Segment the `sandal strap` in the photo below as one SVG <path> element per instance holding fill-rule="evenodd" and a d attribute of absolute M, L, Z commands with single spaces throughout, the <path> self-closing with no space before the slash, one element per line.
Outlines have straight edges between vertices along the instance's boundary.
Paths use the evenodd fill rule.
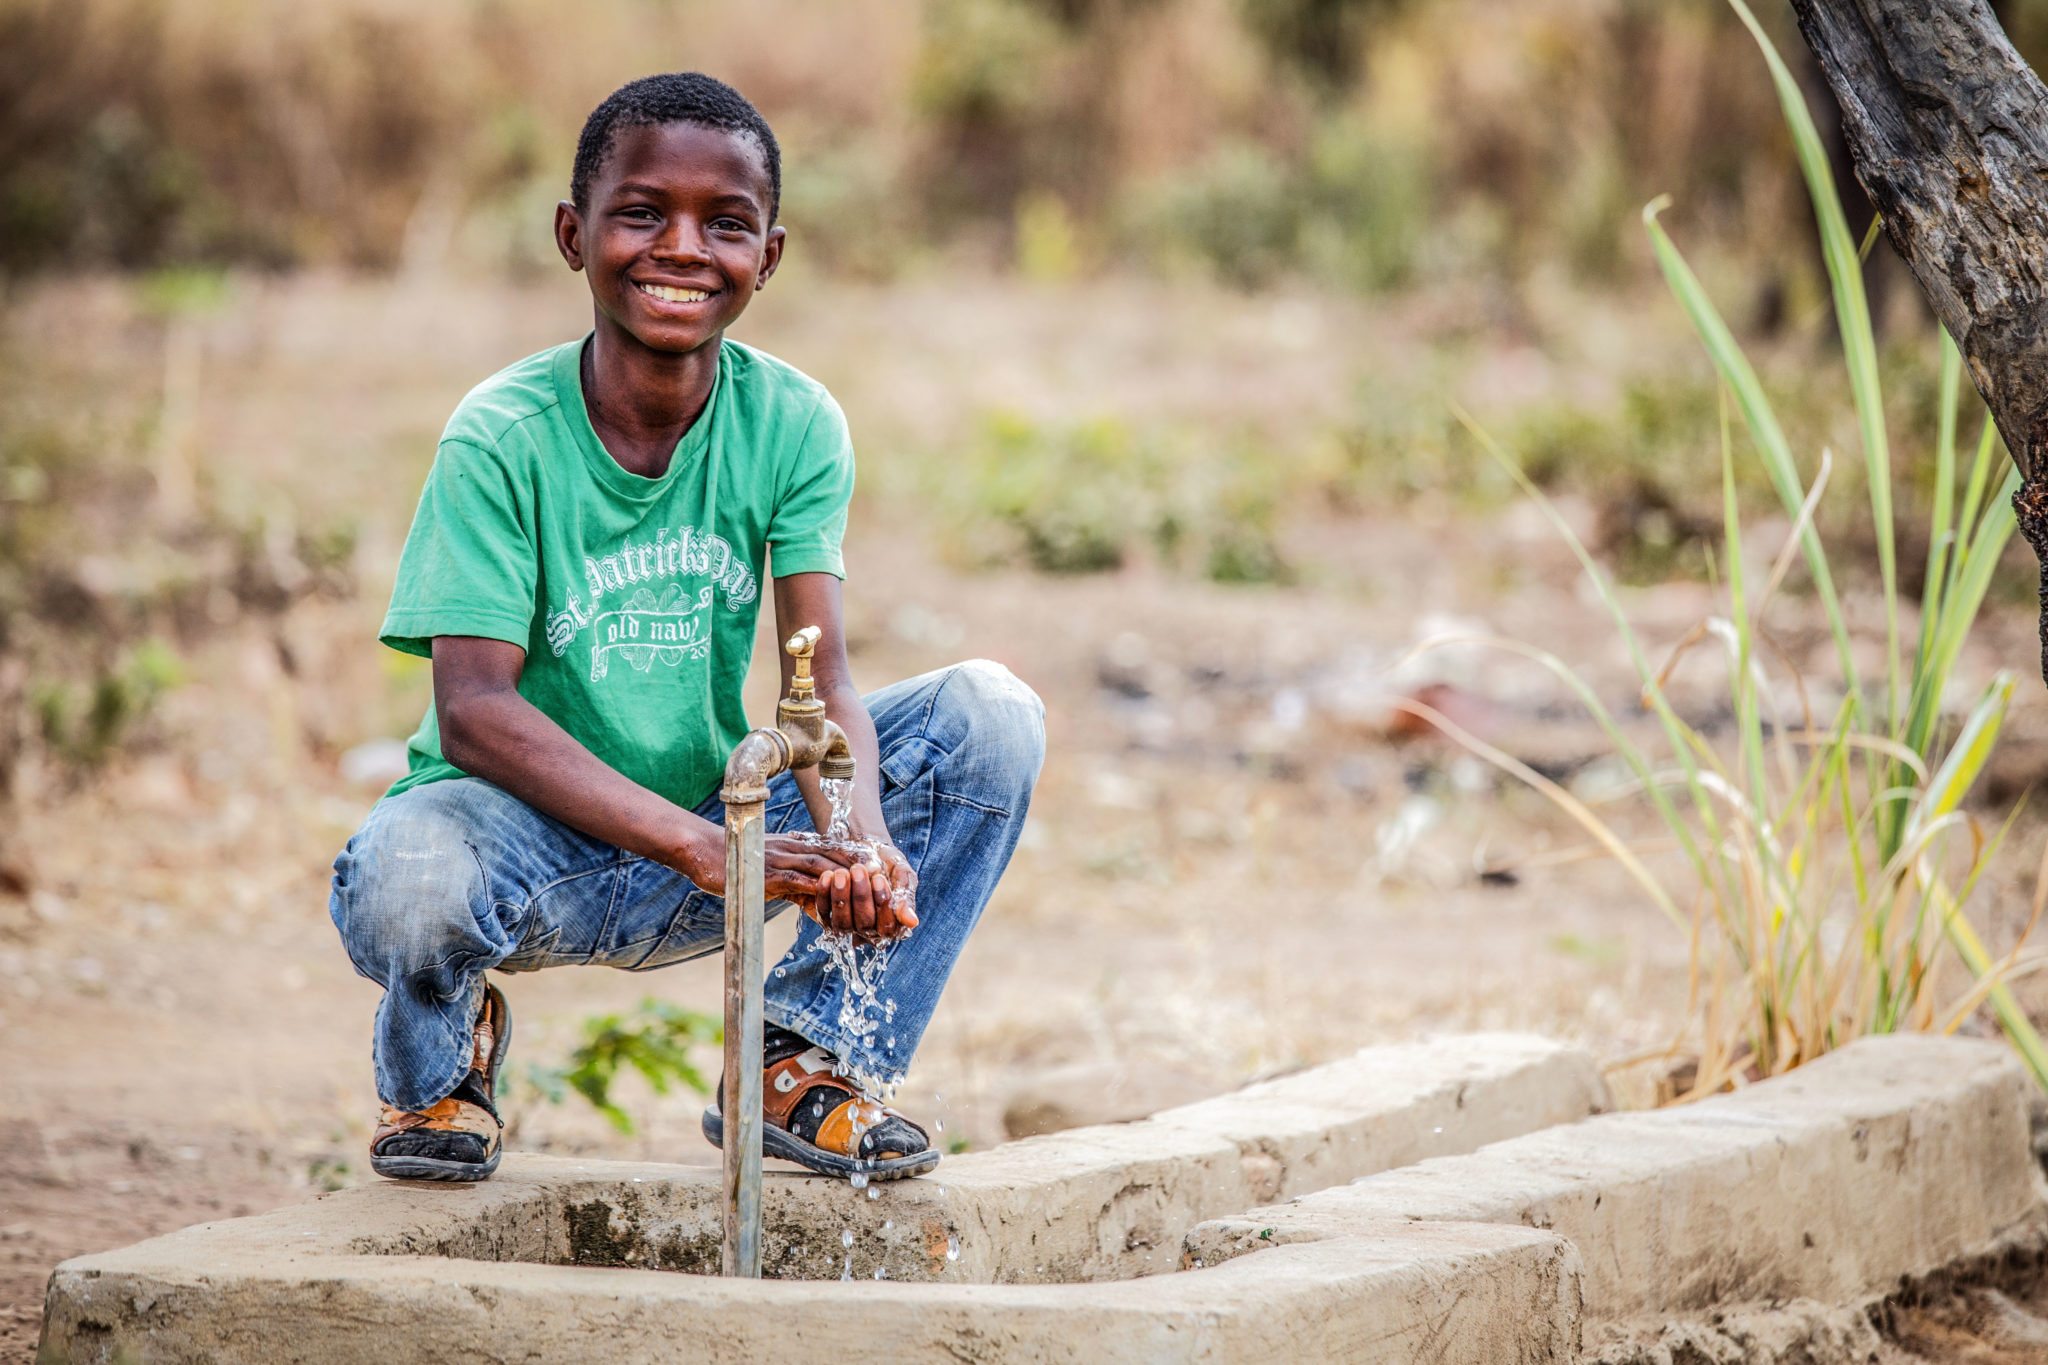
<path fill-rule="evenodd" d="M 386 1106 L 381 1111 L 379 1125 L 372 1139 L 372 1148 L 390 1136 L 420 1128 L 434 1131 L 470 1133 L 492 1141 L 501 1133 L 502 1125 L 496 1116 L 480 1106 L 450 1096 L 421 1111 L 402 1111 Z"/>
<path fill-rule="evenodd" d="M 822 1085 L 845 1091 L 853 1091 L 853 1085 L 834 1071 L 831 1055 L 821 1048 L 815 1046 L 772 1065 L 764 1073 L 763 1100 L 764 1114 L 779 1126 L 786 1128 L 805 1095 Z"/>
<path fill-rule="evenodd" d="M 820 1121 L 814 1142 L 817 1147 L 843 1156 L 858 1157 L 861 1137 L 892 1117 L 910 1126 L 929 1146 L 929 1136 L 922 1127 L 894 1109 L 860 1093 L 855 1082 L 833 1070 L 831 1055 L 821 1048 L 815 1047 L 770 1066 L 764 1074 L 763 1109 L 768 1120 L 785 1130 L 807 1094 L 822 1087 L 848 1094 Z"/>
<path fill-rule="evenodd" d="M 883 1123 L 888 1114 L 886 1107 L 857 1095 L 836 1107 L 821 1123 L 814 1139 L 814 1146 L 843 1156 L 858 1157 L 862 1136 Z"/>

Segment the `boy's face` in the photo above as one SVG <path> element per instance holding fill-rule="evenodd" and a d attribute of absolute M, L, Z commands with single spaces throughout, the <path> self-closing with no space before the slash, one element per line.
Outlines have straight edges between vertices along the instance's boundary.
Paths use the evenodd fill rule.
<path fill-rule="evenodd" d="M 687 123 L 621 127 L 588 190 L 588 207 L 580 212 L 567 200 L 556 207 L 557 246 L 572 269 L 585 271 L 599 316 L 652 350 L 686 353 L 716 339 L 743 312 L 753 292 L 765 286 L 779 262 L 785 229 L 768 225 L 771 187 L 762 149 L 752 137 Z"/>

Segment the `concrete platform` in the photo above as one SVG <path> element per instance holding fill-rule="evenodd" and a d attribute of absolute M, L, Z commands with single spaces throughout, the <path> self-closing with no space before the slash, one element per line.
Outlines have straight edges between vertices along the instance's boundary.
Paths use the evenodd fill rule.
<path fill-rule="evenodd" d="M 675 1271 L 710 1271 L 717 1258 L 716 1172 L 703 1169 L 510 1155 L 495 1180 L 473 1187 L 370 1185 L 260 1217 L 204 1226 L 60 1266 L 51 1281 L 43 1351 L 47 1361 L 261 1360 L 777 1358 L 804 1342 L 839 1359 L 1262 1359 L 1280 1342 L 1312 1359 L 1569 1360 L 1579 1339 L 1577 1259 L 1557 1237 L 1517 1228 L 1380 1227 L 1208 1271 L 1177 1271 L 1183 1236 L 1200 1220 L 1270 1198 L 1582 1117 L 1605 1106 L 1606 1093 L 1588 1056 L 1536 1038 L 1483 1034 L 1380 1049 L 1141 1122 L 1054 1134 L 947 1161 L 930 1179 L 861 1188 L 808 1176 L 771 1175 L 765 1193 L 768 1273 L 804 1283 L 731 1283 Z"/>
<path fill-rule="evenodd" d="M 2029 1080 L 2002 1043 L 1904 1035 L 1864 1040 L 1777 1080 L 1680 1109 L 1609 1115 L 1496 1143 L 1469 1155 L 1438 1158 L 1196 1228 L 1186 1240 L 1187 1262 L 1208 1264 L 1273 1245 L 1351 1236 L 1398 1219 L 1523 1225 L 1553 1231 L 1575 1244 L 1583 1259 L 1588 1320 L 1652 1317 L 1748 1300 L 1852 1301 L 1968 1256 L 2043 1218 L 2043 1182 L 2029 1142 Z"/>
<path fill-rule="evenodd" d="M 96 1364 L 218 1361 L 218 1365 L 327 1365 L 336 1362 L 745 1362 L 821 1359 L 839 1362 L 1194 1362 L 1265 1365 L 1276 1359 L 1463 1365 L 1479 1362 L 1566 1365 L 1580 1350 L 1578 1261 L 1570 1245 L 1548 1233 L 1504 1226 L 1407 1225 L 1242 1257 L 1218 1268 L 1107 1284 L 1001 1285 L 741 1281 L 649 1272 L 452 1260 L 428 1267 L 413 1259 L 361 1255 L 235 1256 L 208 1264 L 142 1249 L 67 1263 L 53 1292 L 41 1360 Z"/>
<path fill-rule="evenodd" d="M 1580 1361 L 1589 1327 L 1606 1343 L 1659 1342 L 1659 1323 L 1745 1302 L 1854 1306 L 2048 1232 L 2043 1183 L 2029 1141 L 2030 1082 L 2001 1044 L 1909 1036 L 1864 1041 L 1785 1078 L 1678 1110 L 1586 1116 L 1606 1099 L 1588 1059 L 1549 1043 L 1491 1036 L 1381 1049 L 1136 1123 L 1072 1131 L 946 1162 L 932 1179 L 866 1188 L 786 1174 L 767 1183 L 769 1281 L 729 1283 L 700 1273 L 716 1261 L 715 1174 L 701 1169 L 515 1156 L 483 1187 L 371 1185 L 260 1217 L 198 1227 L 58 1267 L 48 1292 L 44 1362 L 255 1362 L 780 1360 L 822 1351 L 833 1361 L 1393 1361 L 1467 1365 Z"/>

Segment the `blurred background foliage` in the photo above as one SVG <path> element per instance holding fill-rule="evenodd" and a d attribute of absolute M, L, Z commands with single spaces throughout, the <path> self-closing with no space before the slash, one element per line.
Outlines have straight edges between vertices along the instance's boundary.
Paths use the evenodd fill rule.
<path fill-rule="evenodd" d="M 429 7 L 392 0 L 0 0 L 0 299 L 70 276 L 115 274 L 135 282 L 119 360 L 131 381 L 84 406 L 64 400 L 42 340 L 11 335 L 0 346 L 0 790 L 27 753 L 51 760 L 49 781 L 88 771 L 146 725 L 190 641 L 233 621 L 274 618 L 306 598 L 352 593 L 359 509 L 323 514 L 194 450 L 195 396 L 221 373 L 199 338 L 241 280 L 326 271 L 520 281 L 557 269 L 547 226 L 582 118 L 619 81 L 655 68 L 705 68 L 746 90 L 777 128 L 787 155 L 785 211 L 801 268 L 852 285 L 991 276 L 1081 299 L 1131 278 L 1252 296 L 1308 294 L 1383 305 L 1449 369 L 1492 355 L 1503 393 L 1489 420 L 1543 484 L 1592 497 L 1594 543 L 1631 580 L 1702 574 L 1718 523 L 1715 385 L 1692 351 L 1604 340 L 1608 354 L 1683 355 L 1659 368 L 1617 366 L 1590 390 L 1516 381 L 1516 348 L 1549 353 L 1606 314 L 1581 302 L 1641 292 L 1653 273 L 1635 210 L 1655 194 L 1674 191 L 1687 250 L 1748 340 L 1792 354 L 1773 397 L 1802 450 L 1847 436 L 1848 414 L 1803 375 L 1827 364 L 1826 286 L 1783 124 L 1751 43 L 1720 0 L 784 0 L 745 4 L 475 0 Z M 1338 411 L 1295 424 L 983 410 L 870 473 L 874 487 L 921 497 L 953 562 L 1075 574 L 1144 564 L 1222 582 L 1294 583 L 1316 572 L 1286 547 L 1289 523 L 1424 497 L 1499 504 L 1510 489 L 1465 448 L 1440 393 L 1405 376 L 1362 374 Z M 1909 281 L 1881 243 L 1869 271 L 1903 448 L 1929 449 L 1935 350 Z M 2048 0 L 2003 0 L 1998 9 L 2025 53 L 2048 54 Z M 1786 51 L 1804 60 L 1788 11 L 1767 14 Z M 1902 524 L 1928 476 L 1903 469 Z M 1869 538 L 1854 522 L 1827 528 L 1835 544 Z M 1833 116 L 1808 65 L 1814 109 Z"/>
<path fill-rule="evenodd" d="M 1481 272 L 1513 280 L 1552 266 L 1598 280 L 1643 258 L 1628 212 L 1656 189 L 1683 188 L 1689 215 L 1733 247 L 1773 241 L 1803 214 L 1768 88 L 1754 78 L 1753 53 L 1724 7 L 1706 0 L 855 0 L 827 7 L 782 0 L 739 6 L 623 0 L 577 8 L 501 0 L 424 7 L 387 0 L 10 0 L 0 11 L 0 269 L 211 265 L 528 268 L 550 256 L 542 208 L 562 193 L 575 130 L 599 94 L 650 65 L 705 68 L 732 79 L 764 108 L 792 155 L 787 219 L 836 267 L 886 279 L 950 250 L 1055 274 L 1116 267 L 1204 271 L 1249 289 L 1286 275 L 1362 291 Z M 2012 0 L 2001 7 L 2024 50 L 2041 51 L 2048 3 Z"/>

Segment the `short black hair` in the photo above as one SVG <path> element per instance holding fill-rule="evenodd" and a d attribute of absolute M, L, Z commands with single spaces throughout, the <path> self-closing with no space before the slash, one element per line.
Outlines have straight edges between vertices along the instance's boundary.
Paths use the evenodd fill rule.
<path fill-rule="evenodd" d="M 634 80 L 611 93 L 588 117 L 580 134 L 572 171 L 571 198 L 579 210 L 587 208 L 589 190 L 622 127 L 686 123 L 752 137 L 762 149 L 770 182 L 769 222 L 772 226 L 778 216 L 781 185 L 781 158 L 777 138 L 756 108 L 733 87 L 700 72 L 657 74 Z"/>

